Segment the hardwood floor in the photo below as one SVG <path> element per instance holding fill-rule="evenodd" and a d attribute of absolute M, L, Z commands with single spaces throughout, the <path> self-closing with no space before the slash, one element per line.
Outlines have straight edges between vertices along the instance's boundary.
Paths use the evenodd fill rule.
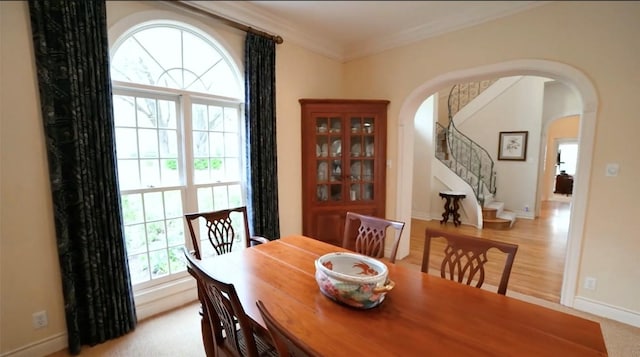
<path fill-rule="evenodd" d="M 570 202 L 543 201 L 540 216 L 536 220 L 518 219 L 510 230 L 479 229 L 472 226 L 464 225 L 456 227 L 450 222 L 441 226 L 438 220 L 426 221 L 414 219 L 411 226 L 410 255 L 397 262 L 415 269 L 420 269 L 424 244 L 424 231 L 427 226 L 436 227 L 440 229 L 459 231 L 468 234 L 513 243 L 519 245 L 509 282 L 508 291 L 512 291 L 558 303 L 560 299 L 560 293 L 563 276 L 567 237 L 570 215 L 569 208 Z M 488 256 L 489 261 L 485 283 L 497 287 L 504 257 L 500 252 L 490 252 Z M 433 243 L 430 264 L 430 273 L 438 273 L 438 265 L 441 260 L 444 243 L 439 239 Z"/>

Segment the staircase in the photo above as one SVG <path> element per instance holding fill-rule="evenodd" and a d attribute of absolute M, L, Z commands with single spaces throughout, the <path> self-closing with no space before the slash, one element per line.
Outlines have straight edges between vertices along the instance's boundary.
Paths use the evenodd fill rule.
<path fill-rule="evenodd" d="M 482 207 L 483 223 L 483 228 L 496 229 L 510 229 L 513 225 L 515 223 L 516 217 L 515 213 L 510 211 L 505 211 L 503 202 L 492 201 Z"/>
<path fill-rule="evenodd" d="M 482 209 L 482 227 L 493 229 L 508 229 L 512 227 L 516 219 L 515 213 L 504 210 L 504 203 L 493 200 L 496 190 L 496 174 L 493 160 L 486 150 L 456 128 L 452 117 L 464 106 L 470 102 L 495 81 L 482 81 L 456 85 L 451 89 L 448 100 L 448 112 L 449 122 L 446 128 L 437 122 L 436 129 L 436 157 L 468 184 L 472 188 L 478 202 Z"/>

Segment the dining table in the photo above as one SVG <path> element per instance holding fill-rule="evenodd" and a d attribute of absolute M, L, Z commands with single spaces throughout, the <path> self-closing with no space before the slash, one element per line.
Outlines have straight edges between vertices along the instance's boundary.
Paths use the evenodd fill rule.
<path fill-rule="evenodd" d="M 380 305 L 370 309 L 359 309 L 337 303 L 322 294 L 315 280 L 315 260 L 324 254 L 348 250 L 306 236 L 292 235 L 239 251 L 203 259 L 200 265 L 206 273 L 217 279 L 234 285 L 245 312 L 263 334 L 268 332 L 256 304 L 256 300 L 261 300 L 274 317 L 295 336 L 322 356 L 575 356 L 606 356 L 607 352 L 600 326 L 597 322 L 507 296 L 448 280 L 381 259 L 388 268 L 388 277 L 396 284 Z"/>

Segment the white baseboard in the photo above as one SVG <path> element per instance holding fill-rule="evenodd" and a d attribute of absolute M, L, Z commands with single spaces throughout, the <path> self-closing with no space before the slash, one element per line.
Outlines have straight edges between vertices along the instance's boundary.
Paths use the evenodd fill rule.
<path fill-rule="evenodd" d="M 68 346 L 68 339 L 66 333 L 59 333 L 43 339 L 4 353 L 0 355 L 0 357 L 23 357 L 46 356 L 64 349 Z"/>
<path fill-rule="evenodd" d="M 160 287 L 135 293 L 136 309 L 136 314 L 139 321 L 167 311 L 187 304 L 197 300 L 197 291 L 194 278 L 190 278 L 178 280 Z M 68 342 L 67 333 L 60 333 L 1 354 L 0 357 L 24 357 L 45 356 L 64 349 L 68 347 Z"/>
<path fill-rule="evenodd" d="M 423 211 L 419 211 L 413 210 L 412 213 L 412 218 L 428 221 L 432 219 L 430 213 L 428 212 Z"/>
<path fill-rule="evenodd" d="M 602 317 L 610 319 L 630 325 L 637 327 L 640 327 L 640 314 L 637 312 L 618 307 L 605 304 L 597 301 L 582 297 L 576 297 L 574 300 L 574 304 L 573 308 Z"/>

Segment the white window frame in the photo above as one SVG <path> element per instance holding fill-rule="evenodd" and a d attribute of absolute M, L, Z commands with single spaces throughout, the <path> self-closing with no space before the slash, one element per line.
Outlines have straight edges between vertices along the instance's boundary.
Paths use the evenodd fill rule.
<path fill-rule="evenodd" d="M 113 95 L 130 95 L 161 99 L 177 100 L 176 105 L 177 116 L 178 154 L 178 167 L 180 174 L 180 184 L 176 186 L 151 188 L 141 188 L 129 190 L 121 190 L 119 194 L 140 193 L 152 191 L 180 190 L 182 196 L 183 214 L 198 211 L 197 196 L 197 188 L 202 187 L 227 186 L 231 184 L 239 184 L 241 193 L 241 203 L 245 204 L 247 197 L 245 158 L 244 111 L 244 103 L 241 99 L 164 87 L 158 87 L 142 84 L 116 81 L 112 81 Z M 191 107 L 193 103 L 224 106 L 230 106 L 237 110 L 240 121 L 238 130 L 239 140 L 239 180 L 231 182 L 194 184 L 193 170 L 187 168 L 192 168 L 194 163 L 191 123 Z M 157 299 L 173 294 L 184 293 L 188 287 L 191 291 L 195 286 L 193 279 L 187 272 L 183 271 L 136 284 L 133 288 L 139 319 L 150 315 L 149 310 L 154 310 L 151 314 L 165 310 L 165 308 L 156 309 Z M 211 35 L 211 31 L 205 31 L 188 23 L 184 19 L 179 22 L 168 20 L 156 20 L 138 23 L 121 32 L 119 40 L 112 44 L 112 49 L 117 50 L 120 43 L 130 35 L 131 31 L 152 25 L 166 25 L 197 33 L 210 41 L 230 65 L 239 83 L 242 83 L 241 73 L 235 63 L 234 59 L 220 43 Z M 183 228 L 185 244 L 189 249 L 193 248 L 186 222 L 183 221 Z M 237 93 L 242 98 L 244 93 Z M 241 84 L 238 89 L 243 89 Z M 144 308 L 140 311 L 141 304 Z"/>

